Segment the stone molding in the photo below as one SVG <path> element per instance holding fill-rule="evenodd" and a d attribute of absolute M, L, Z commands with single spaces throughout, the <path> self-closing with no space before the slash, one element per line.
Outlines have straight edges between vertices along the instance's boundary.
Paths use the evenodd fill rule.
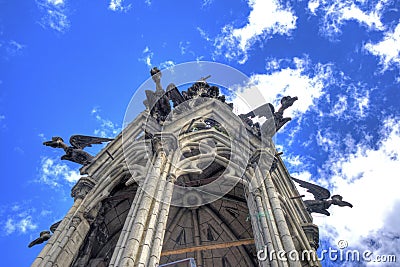
<path fill-rule="evenodd" d="M 81 177 L 75 185 L 71 190 L 71 197 L 73 197 L 75 202 L 78 198 L 83 199 L 84 199 L 88 192 L 95 186 L 96 182 L 95 180 L 88 176 L 85 177 Z"/>

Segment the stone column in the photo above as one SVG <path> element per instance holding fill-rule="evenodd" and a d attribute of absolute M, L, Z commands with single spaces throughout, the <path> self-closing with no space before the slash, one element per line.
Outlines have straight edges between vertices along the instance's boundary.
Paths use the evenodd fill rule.
<path fill-rule="evenodd" d="M 287 224 L 282 207 L 274 185 L 272 181 L 272 177 L 270 176 L 269 171 L 263 171 L 266 175 L 264 180 L 269 201 L 271 205 L 272 210 L 279 233 L 280 239 L 282 241 L 283 247 L 286 253 L 290 253 L 291 251 L 295 251 L 296 249 Z M 299 261 L 295 261 L 291 260 L 291 258 L 286 255 L 290 267 L 300 267 L 301 265 Z"/>
<path fill-rule="evenodd" d="M 157 227 L 154 234 L 152 247 L 150 251 L 150 258 L 148 264 L 143 266 L 155 266 L 159 263 L 161 254 L 165 231 L 167 225 L 167 221 L 170 208 L 170 203 L 172 196 L 174 183 L 177 178 L 173 175 L 168 175 L 166 182 L 166 185 L 164 189 L 164 194 L 162 202 L 159 211 L 159 216 L 157 222 Z"/>
<path fill-rule="evenodd" d="M 135 266 L 137 260 L 139 255 L 139 250 L 145 231 L 148 226 L 148 219 L 151 213 L 150 209 L 152 206 L 154 201 L 153 197 L 155 193 L 158 179 L 160 178 L 161 170 L 164 164 L 164 160 L 162 155 L 157 155 L 154 162 L 153 168 L 148 175 L 149 175 L 146 184 L 144 184 L 145 190 L 141 187 L 139 191 L 144 191 L 141 199 L 139 203 L 137 203 L 138 207 L 136 210 L 134 206 L 130 207 L 134 209 L 134 213 L 130 219 L 134 222 L 125 221 L 124 229 L 132 223 L 132 229 L 127 229 L 129 232 L 128 237 L 125 244 L 121 244 L 123 249 L 121 255 L 115 259 L 115 263 L 110 263 L 110 266 Z"/>
<path fill-rule="evenodd" d="M 250 199 L 249 203 L 253 202 L 254 204 L 253 212 L 255 212 L 253 220 L 258 224 L 259 229 L 263 234 L 264 239 L 263 242 L 264 247 L 261 247 L 264 251 L 266 257 L 266 261 L 259 261 L 260 265 L 265 266 L 282 267 L 282 263 L 277 260 L 275 256 L 271 258 L 270 256 L 270 252 L 282 250 L 282 244 L 281 244 L 274 220 L 273 215 L 270 210 L 269 203 L 266 201 L 268 197 L 266 193 L 264 183 L 260 182 L 258 170 L 257 168 L 255 173 L 253 168 L 249 168 L 249 171 L 252 175 L 253 180 L 250 184 L 251 187 L 255 187 L 258 186 L 258 188 L 251 188 Z"/>
<path fill-rule="evenodd" d="M 170 140 L 164 140 L 165 134 L 163 134 L 162 138 L 154 137 L 153 147 L 155 154 L 152 165 L 150 165 L 151 170 L 148 173 L 145 182 L 139 190 L 140 191 L 131 208 L 123 229 L 123 233 L 120 237 L 118 243 L 111 260 L 110 266 L 154 266 L 148 262 L 158 263 L 160 257 L 163 238 L 165 230 L 169 207 L 170 200 L 172 196 L 172 188 L 174 181 L 173 176 L 169 176 L 170 168 L 174 153 L 174 147 L 170 145 Z M 171 143 L 176 144 L 176 142 Z"/>
<path fill-rule="evenodd" d="M 84 238 L 82 235 L 80 239 L 76 238 L 73 247 L 70 243 L 67 247 L 67 244 L 73 233 L 80 223 L 81 219 L 76 213 L 81 205 L 83 200 L 89 191 L 95 186 L 96 182 L 90 177 L 81 177 L 71 191 L 71 196 L 74 197 L 74 203 L 43 249 L 32 265 L 33 267 L 54 266 L 58 261 L 58 266 L 68 266 L 60 257 L 64 250 L 65 250 L 64 254 L 70 252 L 72 258 L 72 252 L 75 248 L 79 249 L 80 245 Z"/>
<path fill-rule="evenodd" d="M 261 192 L 262 196 L 259 201 L 267 210 L 271 210 L 270 217 L 268 221 L 275 250 L 277 253 L 282 250 L 288 253 L 295 250 L 295 246 L 290 233 L 276 189 L 269 172 L 271 166 L 270 161 L 273 151 L 269 151 L 268 149 L 262 149 L 259 151 L 260 157 L 258 163 L 254 165 L 255 179 L 254 183 L 254 188 L 258 188 Z M 278 265 L 281 266 L 300 267 L 301 265 L 299 261 L 293 261 L 286 255 L 287 261 L 278 260 Z"/>
<path fill-rule="evenodd" d="M 110 262 L 109 266 L 118 266 L 116 265 L 121 258 L 124 249 L 127 243 L 133 229 L 133 225 L 135 221 L 135 217 L 139 208 L 141 201 L 146 193 L 143 189 L 139 187 L 136 194 L 132 205 L 129 211 L 127 216 L 122 230 L 115 248 Z M 144 182 L 147 183 L 147 180 Z"/>
<path fill-rule="evenodd" d="M 138 266 L 146 267 L 148 266 L 155 266 L 155 263 L 149 265 L 148 262 L 151 256 L 153 257 L 152 261 L 158 263 L 161 251 L 162 245 L 162 237 L 164 236 L 165 226 L 168 217 L 170 200 L 172 196 L 173 188 L 174 176 L 168 175 L 170 170 L 172 158 L 173 154 L 170 154 L 167 161 L 162 173 L 160 179 L 157 192 L 156 192 L 149 221 L 147 226 L 146 233 L 142 247 L 142 251 L 139 259 Z M 166 157 L 165 151 L 161 151 L 161 153 L 164 153 L 164 157 Z"/>

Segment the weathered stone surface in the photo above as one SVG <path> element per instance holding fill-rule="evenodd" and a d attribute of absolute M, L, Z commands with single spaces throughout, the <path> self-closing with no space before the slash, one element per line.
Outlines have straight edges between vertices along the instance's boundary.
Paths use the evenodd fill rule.
<path fill-rule="evenodd" d="M 182 93 L 172 84 L 164 91 L 161 85 L 161 71 L 152 68 L 152 77 L 156 85 L 156 91 L 147 91 L 146 110 L 124 129 L 124 138 L 121 133 L 111 142 L 81 171 L 89 175 L 80 179 L 72 190 L 75 203 L 54 236 L 32 266 L 154 266 L 188 258 L 194 258 L 198 267 L 217 266 L 320 266 L 318 262 L 291 261 L 287 263 L 279 263 L 275 258 L 265 262 L 257 260 L 257 252 L 264 248 L 277 251 L 317 249 L 318 228 L 314 225 L 301 199 L 292 197 L 299 195 L 282 161 L 269 140 L 260 140 L 260 125 L 242 122 L 247 116 L 239 117 L 232 113 L 232 105 L 225 103 L 225 99 L 217 87 L 208 85 L 205 78 L 198 81 Z M 275 113 L 279 115 L 294 102 L 295 98 L 286 98 L 281 101 L 282 107 Z M 223 193 L 215 201 L 208 201 L 211 194 L 202 194 L 195 190 L 207 188 L 208 192 Z M 249 137 L 244 140 L 235 138 L 244 135 Z M 271 159 L 265 159 L 262 155 L 271 155 Z M 275 154 L 275 160 L 271 170 L 271 162 Z M 173 205 L 185 202 L 190 205 Z"/>

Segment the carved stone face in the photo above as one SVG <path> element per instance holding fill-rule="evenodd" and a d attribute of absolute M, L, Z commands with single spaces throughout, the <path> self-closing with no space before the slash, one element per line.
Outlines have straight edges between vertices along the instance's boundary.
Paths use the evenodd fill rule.
<path fill-rule="evenodd" d="M 339 195 L 334 195 L 330 198 L 333 200 L 335 200 L 342 201 L 343 197 Z"/>
<path fill-rule="evenodd" d="M 43 236 L 50 235 L 50 231 L 42 231 L 40 234 L 41 238 Z"/>
<path fill-rule="evenodd" d="M 52 140 L 55 141 L 60 142 L 64 142 L 64 140 L 60 137 L 53 137 Z"/>
<path fill-rule="evenodd" d="M 61 137 L 55 136 L 54 138 L 53 136 L 51 141 L 47 141 L 43 143 L 43 145 L 48 146 L 55 148 L 62 148 L 66 145 Z"/>

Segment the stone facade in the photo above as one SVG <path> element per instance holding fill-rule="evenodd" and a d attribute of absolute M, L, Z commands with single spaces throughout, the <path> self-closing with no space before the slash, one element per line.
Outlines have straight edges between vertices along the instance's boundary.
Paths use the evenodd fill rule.
<path fill-rule="evenodd" d="M 221 266 L 321 266 L 317 259 L 294 260 L 287 256 L 288 261 L 279 260 L 276 256 L 261 262 L 256 256 L 260 250 L 291 253 L 296 250 L 300 256 L 303 251 L 314 251 L 318 246 L 318 231 L 301 198 L 296 198 L 299 194 L 288 172 L 279 156 L 276 157 L 276 168 L 270 173 L 270 163 L 261 160 L 242 163 L 243 173 L 239 174 L 240 166 L 228 166 L 235 159 L 241 161 L 239 151 L 251 155 L 266 153 L 270 155 L 278 154 L 271 144 L 263 152 L 261 142 L 251 126 L 242 123 L 241 119 L 233 113 L 227 104 L 216 101 L 204 101 L 200 99 L 190 102 L 185 110 L 174 113 L 162 123 L 148 114 L 149 110 L 142 112 L 111 142 L 96 156 L 91 164 L 82 168 L 80 173 L 88 175 L 79 180 L 72 190 L 74 204 L 34 262 L 32 266 L 156 266 L 188 258 L 194 258 L 197 267 Z M 194 189 L 209 185 L 212 190 L 227 192 L 213 201 L 207 199 L 211 193 L 200 194 Z M 247 141 L 235 140 L 236 149 L 232 145 L 232 134 L 240 131 L 248 137 Z M 210 119 L 219 122 L 218 127 L 207 127 L 205 122 Z M 199 144 L 204 144 L 213 150 L 202 153 Z M 229 184 L 217 182 L 221 175 Z"/>

